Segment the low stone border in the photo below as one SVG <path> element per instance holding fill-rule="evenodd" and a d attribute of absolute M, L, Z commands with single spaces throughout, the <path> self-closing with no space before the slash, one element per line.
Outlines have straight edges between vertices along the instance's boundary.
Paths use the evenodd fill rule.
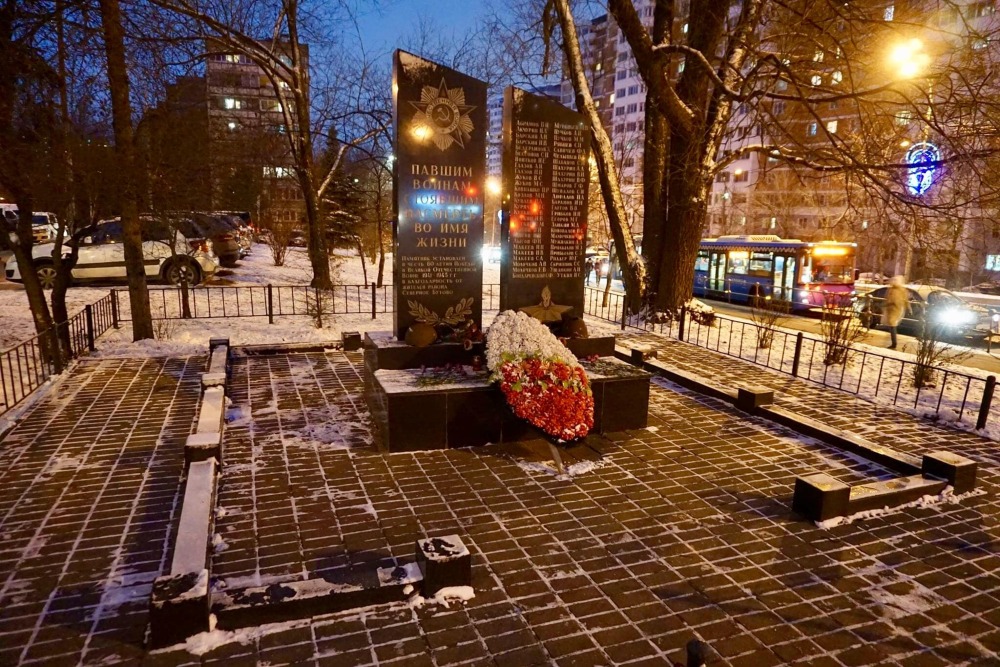
<path fill-rule="evenodd" d="M 150 643 L 153 649 L 184 642 L 190 636 L 215 628 L 232 629 L 301 618 L 408 599 L 420 585 L 425 596 L 433 596 L 446 587 L 471 586 L 471 554 L 458 535 L 418 540 L 415 546 L 415 562 L 392 568 L 380 568 L 371 574 L 370 583 L 363 585 L 330 582 L 323 579 L 290 580 L 262 586 L 212 591 L 210 546 L 213 533 L 219 469 L 223 460 L 222 442 L 225 420 L 225 396 L 229 365 L 230 348 L 228 339 L 211 339 L 209 367 L 202 377 L 203 390 L 195 433 L 188 437 L 185 446 L 186 484 L 170 573 L 154 580 L 150 606 Z M 241 348 L 240 353 L 254 354 L 254 350 Z"/>
<path fill-rule="evenodd" d="M 218 468 L 222 461 L 222 437 L 225 420 L 225 396 L 228 373 L 229 339 L 211 339 L 209 345 L 209 365 L 202 377 L 202 395 L 199 409 L 196 433 L 188 437 L 185 446 L 186 483 L 170 573 L 154 580 L 150 606 L 150 641 L 153 647 L 163 647 L 182 641 L 188 636 L 210 629 L 210 559 L 208 551 L 214 529 L 215 503 L 217 488 Z"/>
<path fill-rule="evenodd" d="M 255 586 L 217 591 L 212 594 L 212 613 L 217 617 L 217 627 L 227 630 L 305 618 L 386 603 L 407 601 L 419 586 L 422 596 L 432 597 L 444 589 L 471 585 L 471 554 L 458 535 L 420 539 L 415 544 L 416 561 L 393 568 L 378 568 L 368 583 L 360 584 L 331 582 L 324 579 L 292 579 L 263 586 Z"/>
<path fill-rule="evenodd" d="M 863 511 L 906 504 L 927 495 L 937 495 L 950 485 L 957 495 L 976 489 L 977 464 L 973 460 L 944 451 L 929 452 L 920 459 L 871 442 L 857 435 L 838 429 L 774 404 L 774 390 L 753 386 L 742 386 L 734 390 L 657 361 L 647 348 L 627 348 L 618 346 L 615 351 L 616 357 L 629 361 L 691 390 L 729 402 L 744 411 L 767 419 L 799 433 L 860 456 L 904 476 L 896 479 L 850 486 L 824 473 L 797 478 L 792 503 L 793 510 L 811 521 L 823 521 Z"/>
<path fill-rule="evenodd" d="M 153 647 L 167 646 L 182 641 L 188 636 L 210 629 L 210 563 L 208 548 L 213 530 L 217 472 L 215 460 L 192 462 L 188 467 L 186 485 L 170 575 L 158 577 L 154 582 L 150 607 L 151 643 Z"/>
<path fill-rule="evenodd" d="M 203 392 L 200 405 L 196 432 L 188 437 L 185 446 L 185 462 L 188 466 L 193 462 L 215 459 L 221 466 L 224 462 L 222 439 L 225 418 L 226 384 L 228 375 L 230 346 L 228 339 L 210 339 L 210 358 L 208 370 L 202 375 L 202 383 Z"/>

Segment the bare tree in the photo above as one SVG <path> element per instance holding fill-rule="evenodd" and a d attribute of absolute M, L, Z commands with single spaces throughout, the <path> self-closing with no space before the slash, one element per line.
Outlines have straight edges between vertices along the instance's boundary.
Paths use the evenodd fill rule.
<path fill-rule="evenodd" d="M 192 23 L 192 29 L 217 48 L 245 56 L 258 66 L 271 85 L 278 103 L 278 108 L 284 119 L 285 135 L 295 178 L 303 196 L 309 241 L 308 252 L 313 273 L 312 286 L 327 289 L 332 287 L 328 250 L 323 231 L 321 201 L 346 147 L 362 143 L 382 128 L 378 127 L 358 136 L 339 138 L 343 149 L 324 174 L 317 170 L 314 150 L 316 134 L 311 117 L 311 77 L 309 47 L 304 41 L 309 31 L 309 16 L 298 0 L 282 0 L 274 6 L 264 7 L 248 1 L 234 7 L 232 2 L 195 2 L 191 0 L 153 0 L 155 4 Z M 388 125 L 388 117 L 383 114 L 379 117 L 380 125 Z M 377 116 L 383 110 L 370 110 L 368 115 Z M 368 110 L 355 110 L 364 115 Z"/>
<path fill-rule="evenodd" d="M 136 187 L 136 165 L 132 123 L 132 109 L 121 12 L 119 0 L 100 0 L 100 8 L 112 108 L 115 148 L 119 166 L 121 194 L 121 216 L 123 231 L 123 246 L 128 279 L 133 335 L 135 341 L 154 338 L 149 297 L 146 280 L 139 220 L 139 194 Z"/>

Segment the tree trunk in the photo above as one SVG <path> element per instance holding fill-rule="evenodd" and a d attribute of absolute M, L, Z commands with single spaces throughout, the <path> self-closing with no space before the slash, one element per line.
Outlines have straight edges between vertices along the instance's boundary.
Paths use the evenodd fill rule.
<path fill-rule="evenodd" d="M 384 278 L 385 255 L 384 240 L 384 225 L 382 217 L 380 216 L 377 223 L 378 262 L 377 281 L 377 286 L 382 287 Z"/>
<path fill-rule="evenodd" d="M 708 187 L 705 174 L 701 167 L 701 156 L 697 147 L 687 137 L 673 136 L 670 147 L 670 163 L 672 168 L 668 176 L 668 205 L 663 242 L 663 251 L 655 304 L 658 310 L 676 312 L 690 299 L 693 287 L 694 267 L 707 210 Z"/>
<path fill-rule="evenodd" d="M 646 299 L 655 301 L 662 269 L 662 259 L 664 252 L 664 227 L 666 223 L 667 204 L 666 199 L 666 157 L 669 140 L 668 126 L 662 114 L 655 105 L 646 105 L 645 116 L 646 129 L 644 141 L 643 170 L 643 227 L 642 252 L 647 273 L 646 277 L 648 293 Z"/>
<path fill-rule="evenodd" d="M 138 211 L 138 196 L 136 178 L 129 81 L 125 55 L 124 38 L 119 0 L 99 0 L 111 97 L 113 126 L 121 192 L 121 216 L 123 231 L 123 245 L 128 281 L 134 341 L 154 338 L 144 263 Z"/>
<path fill-rule="evenodd" d="M 627 307 L 632 312 L 638 312 L 644 299 L 645 279 L 645 268 L 637 252 L 628 224 L 615 166 L 613 147 L 595 106 L 584 69 L 575 23 L 567 0 L 555 0 L 554 5 L 559 18 L 563 40 L 563 51 L 570 69 L 578 110 L 586 116 L 591 128 L 593 142 L 592 149 L 596 160 L 599 179 L 617 255 L 621 266 L 627 297 Z"/>
<path fill-rule="evenodd" d="M 59 122 L 56 134 L 59 157 L 58 165 L 64 170 L 60 177 L 64 190 L 59 212 L 59 220 L 53 260 L 56 270 L 56 279 L 50 296 L 53 320 L 57 327 L 57 335 L 64 359 L 68 360 L 71 355 L 71 340 L 68 326 L 60 326 L 68 322 L 68 309 L 66 303 L 66 295 L 71 282 L 71 273 L 78 255 L 76 242 L 70 242 L 70 255 L 64 260 L 62 250 L 63 244 L 72 236 L 75 229 L 75 192 L 74 179 L 75 175 L 72 154 L 69 143 L 69 129 L 71 125 L 68 108 L 69 100 L 66 69 L 65 4 L 62 0 L 57 0 L 55 5 L 56 11 L 57 53 L 57 71 L 59 83 Z"/>
<path fill-rule="evenodd" d="M 367 267 L 365 257 L 364 249 L 361 241 L 361 237 L 359 235 L 357 238 L 357 247 L 363 271 L 363 281 L 366 286 L 368 285 L 367 272 Z"/>
<path fill-rule="evenodd" d="M 646 104 L 644 113 L 645 127 L 643 159 L 643 231 L 642 252 L 646 269 L 647 301 L 655 300 L 655 293 L 658 287 L 663 253 L 663 243 L 667 204 L 666 195 L 666 176 L 667 154 L 670 134 L 668 122 L 657 104 Z M 656 2 L 653 9 L 653 23 L 650 36 L 655 45 L 671 39 L 673 24 L 673 2 Z"/>

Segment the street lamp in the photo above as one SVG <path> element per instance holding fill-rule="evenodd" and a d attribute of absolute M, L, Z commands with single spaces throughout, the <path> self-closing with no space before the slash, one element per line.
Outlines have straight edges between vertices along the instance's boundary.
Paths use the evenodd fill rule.
<path fill-rule="evenodd" d="M 908 80 L 923 76 L 931 63 L 931 56 L 925 49 L 923 42 L 918 38 L 912 38 L 896 44 L 890 49 L 888 57 L 888 64 L 893 67 L 895 76 L 901 80 Z M 916 219 L 909 222 L 906 242 L 904 246 L 902 274 L 908 281 L 911 277 L 914 245 L 916 244 Z M 919 146 L 927 144 L 928 133 L 932 115 L 932 103 L 933 91 L 932 84 L 928 79 L 927 87 L 928 108 Z M 908 140 L 903 140 L 899 145 L 904 149 L 908 148 L 907 157 L 913 151 Z M 920 196 L 927 190 L 925 188 L 915 195 Z M 899 267 L 897 263 L 897 273 Z"/>

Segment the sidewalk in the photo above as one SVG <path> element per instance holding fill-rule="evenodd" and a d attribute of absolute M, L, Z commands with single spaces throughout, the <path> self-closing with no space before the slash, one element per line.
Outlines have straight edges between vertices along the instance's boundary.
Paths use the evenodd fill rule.
<path fill-rule="evenodd" d="M 684 643 L 701 637 L 720 655 L 708 665 L 1000 665 L 1000 575 L 996 443 L 931 424 L 683 343 L 642 336 L 660 349 L 660 358 L 725 383 L 747 381 L 774 387 L 786 406 L 910 453 L 942 447 L 979 460 L 982 495 L 821 530 L 789 512 L 795 476 L 822 471 L 851 482 L 887 477 L 888 471 L 658 380 L 651 391 L 650 428 L 593 440 L 605 459 L 572 478 L 558 477 L 536 463 L 513 460 L 496 447 L 386 455 L 375 452 L 362 396 L 359 353 L 296 353 L 236 358 L 231 379 L 231 422 L 225 435 L 229 459 L 220 489 L 214 574 L 230 586 L 277 577 L 361 577 L 374 565 L 411 561 L 414 538 L 458 533 L 473 552 L 475 598 L 464 604 L 390 605 L 228 634 L 203 635 L 198 643 L 143 656 L 146 596 L 152 579 L 166 568 L 169 531 L 175 527 L 183 438 L 191 431 L 201 359 L 87 361 L 0 443 L 0 573 L 9 572 L 0 599 L 0 664 L 67 662 L 178 664 L 444 665 L 661 665 L 683 660 Z"/>
<path fill-rule="evenodd" d="M 84 360 L 0 442 L 0 664 L 73 664 L 120 663 L 141 658 L 151 581 L 164 570 L 179 493 L 178 479 L 183 461 L 183 443 L 192 426 L 203 359 L 118 359 Z"/>

